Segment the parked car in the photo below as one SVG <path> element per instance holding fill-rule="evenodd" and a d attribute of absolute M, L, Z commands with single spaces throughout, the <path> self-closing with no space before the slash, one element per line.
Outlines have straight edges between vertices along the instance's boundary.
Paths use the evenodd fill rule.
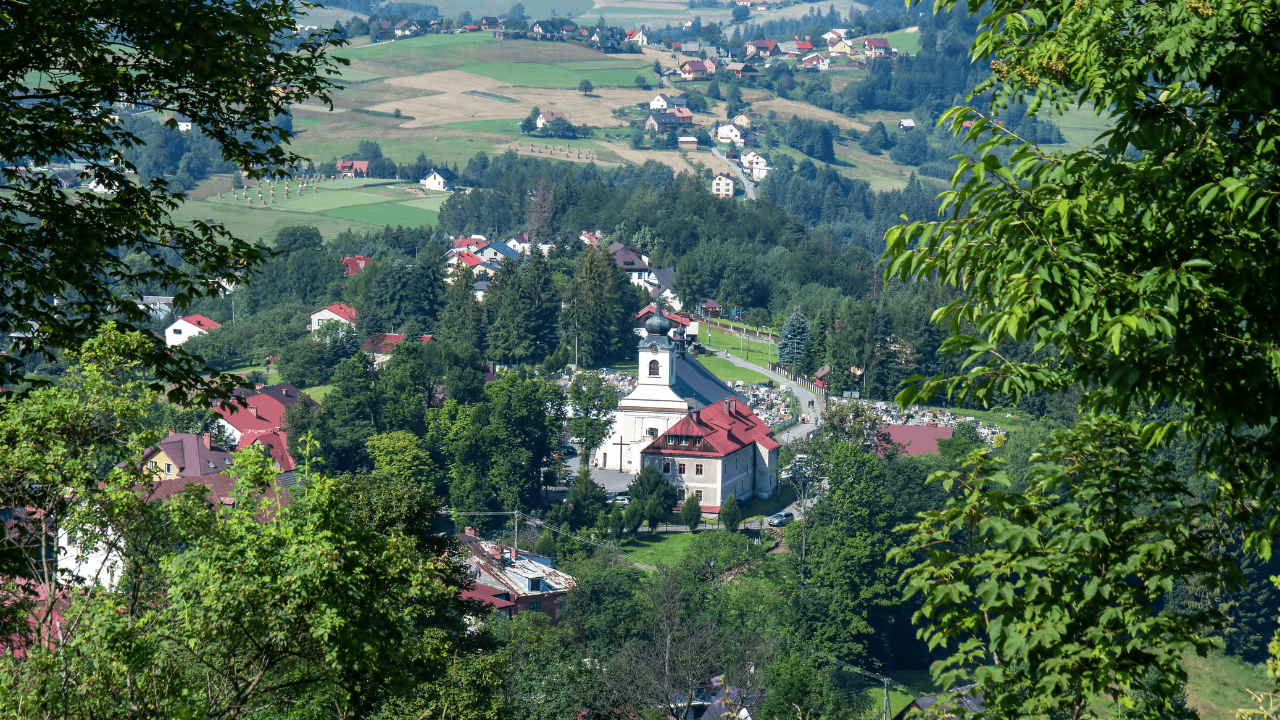
<path fill-rule="evenodd" d="M 793 521 L 795 517 L 793 512 L 786 511 L 777 513 L 768 518 L 768 525 L 772 527 L 779 527 L 784 526 Z"/>
<path fill-rule="evenodd" d="M 570 444 L 566 443 L 562 443 L 560 446 L 559 451 L 565 457 L 574 457 L 578 455 L 578 450 Z"/>
<path fill-rule="evenodd" d="M 625 507 L 629 505 L 631 501 L 630 496 L 624 493 L 613 496 L 612 502 L 622 507 Z"/>

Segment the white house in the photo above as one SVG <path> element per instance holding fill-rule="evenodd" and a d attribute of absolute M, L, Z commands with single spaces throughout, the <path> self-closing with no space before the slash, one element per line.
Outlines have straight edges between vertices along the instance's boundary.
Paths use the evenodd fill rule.
<path fill-rule="evenodd" d="M 744 146 L 744 139 L 743 134 L 740 128 L 733 124 L 718 126 L 716 135 L 718 142 L 725 143 L 731 143 L 739 147 Z"/>
<path fill-rule="evenodd" d="M 916 125 L 913 119 L 905 118 L 898 121 L 898 127 L 901 131 L 906 132 L 915 129 Z"/>
<path fill-rule="evenodd" d="M 676 106 L 670 97 L 664 94 L 660 93 L 650 101 L 649 106 L 651 110 L 667 110 Z"/>
<path fill-rule="evenodd" d="M 447 168 L 435 168 L 418 183 L 428 190 L 445 191 L 451 191 L 453 188 L 453 184 L 457 179 L 455 174 Z"/>
<path fill-rule="evenodd" d="M 164 332 L 167 345 L 171 347 L 181 345 L 193 337 L 204 334 L 210 330 L 220 328 L 220 324 L 202 315 L 197 314 L 181 318 L 168 327 Z"/>
<path fill-rule="evenodd" d="M 742 154 L 740 161 L 741 168 L 750 174 L 754 180 L 763 180 L 767 175 L 770 169 L 768 162 L 765 158 L 753 150 L 749 150 Z"/>
<path fill-rule="evenodd" d="M 543 111 L 538 116 L 536 120 L 536 127 L 541 130 L 548 124 L 558 119 L 562 119 L 567 122 L 571 122 L 571 115 L 565 113 L 553 111 Z"/>
<path fill-rule="evenodd" d="M 310 315 L 309 329 L 314 332 L 327 323 L 339 322 L 354 326 L 356 321 L 356 309 L 344 303 L 335 303 L 313 311 Z"/>

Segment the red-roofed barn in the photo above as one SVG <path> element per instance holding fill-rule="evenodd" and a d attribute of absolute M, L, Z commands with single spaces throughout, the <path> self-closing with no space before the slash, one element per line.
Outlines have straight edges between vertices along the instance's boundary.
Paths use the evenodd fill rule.
<path fill-rule="evenodd" d="M 167 345 L 171 347 L 181 345 L 193 337 L 201 335 L 210 330 L 220 328 L 220 324 L 202 315 L 197 314 L 180 318 L 165 330 L 165 337 Z"/>

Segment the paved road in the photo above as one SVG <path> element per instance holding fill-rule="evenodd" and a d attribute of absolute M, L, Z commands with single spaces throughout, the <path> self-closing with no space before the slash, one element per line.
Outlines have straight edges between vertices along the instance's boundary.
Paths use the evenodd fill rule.
<path fill-rule="evenodd" d="M 717 147 L 712 147 L 711 152 L 728 166 L 738 178 L 745 188 L 745 194 L 748 200 L 755 201 L 755 187 L 753 183 L 747 179 L 741 170 L 738 166 L 728 161 L 719 151 Z"/>
<path fill-rule="evenodd" d="M 782 376 L 756 364 L 748 362 L 731 354 L 723 353 L 734 365 L 755 371 L 773 380 L 794 393 L 800 405 L 801 414 L 809 419 L 808 423 L 797 424 L 774 437 L 779 442 L 785 444 L 797 438 L 806 437 L 814 432 L 813 415 L 820 415 L 825 408 L 825 401 L 822 397 L 815 394 Z M 813 402 L 813 410 L 809 408 L 809 402 Z"/>

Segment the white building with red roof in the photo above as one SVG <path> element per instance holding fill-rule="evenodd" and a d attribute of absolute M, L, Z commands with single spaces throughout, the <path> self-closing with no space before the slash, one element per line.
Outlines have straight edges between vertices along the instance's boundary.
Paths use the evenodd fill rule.
<path fill-rule="evenodd" d="M 695 496 L 706 512 L 716 512 L 730 494 L 740 501 L 754 497 L 770 497 L 777 487 L 778 444 L 771 436 L 771 429 L 744 403 L 732 397 L 694 411 L 660 435 L 642 451 L 643 466 L 654 466 L 671 482 L 677 486 L 679 499 L 683 501 L 689 495 Z"/>
<path fill-rule="evenodd" d="M 349 277 L 353 276 L 372 263 L 372 258 L 365 256 L 350 256 L 341 258 L 345 267 L 344 276 Z"/>
<path fill-rule="evenodd" d="M 318 309 L 310 314 L 309 329 L 313 332 L 319 329 L 325 324 L 333 322 L 339 322 L 354 326 L 356 322 L 357 311 L 352 306 L 339 302 Z"/>
<path fill-rule="evenodd" d="M 202 315 L 197 314 L 180 318 L 166 329 L 164 334 L 166 342 L 169 347 L 181 345 L 191 338 L 204 334 L 210 330 L 220 328 L 220 324 Z"/>

